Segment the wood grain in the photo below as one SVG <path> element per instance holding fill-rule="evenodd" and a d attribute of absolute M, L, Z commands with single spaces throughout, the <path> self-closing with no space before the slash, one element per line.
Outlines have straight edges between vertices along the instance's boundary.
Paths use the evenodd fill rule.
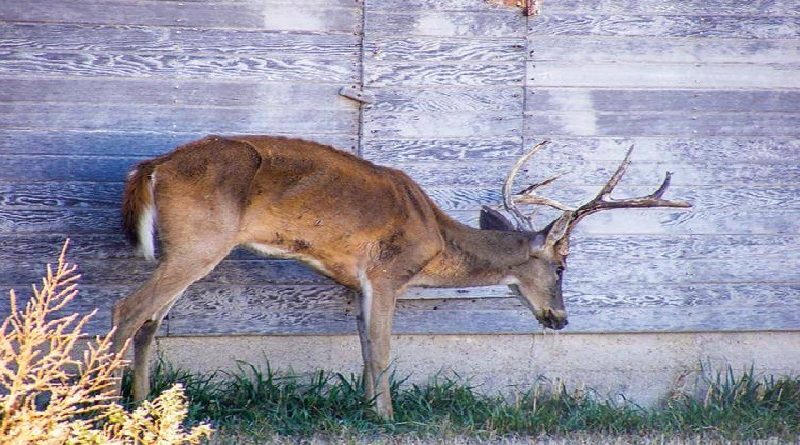
<path fill-rule="evenodd" d="M 50 52 L 73 51 L 107 53 L 184 53 L 224 55 L 285 55 L 312 57 L 342 57 L 355 60 L 360 57 L 359 36 L 350 34 L 306 34 L 279 32 L 267 32 L 258 30 L 199 28 L 169 28 L 148 26 L 120 25 L 113 26 L 58 23 L 0 23 L 0 33 L 5 37 L 0 43 L 0 50 L 21 51 L 41 51 Z"/>
<path fill-rule="evenodd" d="M 509 85 L 522 86 L 525 75 L 525 66 L 519 59 L 516 63 L 468 64 L 411 64 L 377 63 L 365 61 L 365 84 L 369 87 L 403 85 L 424 85 L 428 86 L 443 85 Z"/>
<path fill-rule="evenodd" d="M 381 139 L 365 138 L 362 144 L 362 154 L 365 158 L 380 164 L 388 164 L 400 162 L 429 161 L 464 160 L 470 159 L 485 160 L 509 158 L 520 155 L 522 151 L 522 142 L 520 136 L 496 137 L 491 139 L 459 138 L 440 139 L 425 137 L 419 137 L 408 139 Z"/>
<path fill-rule="evenodd" d="M 542 9 L 544 16 L 555 13 L 598 12 L 621 14 L 684 15 L 703 15 L 718 14 L 741 15 L 784 15 L 793 16 L 800 15 L 796 3 L 790 0 L 773 0 L 749 2 L 743 2 L 736 0 L 689 0 L 676 2 L 655 0 L 639 0 L 631 1 L 609 0 L 562 0 L 555 2 L 548 2 Z M 495 2 L 483 0 L 384 0 L 369 5 L 370 8 L 389 11 L 402 9 L 413 10 L 444 10 L 483 11 L 504 8 Z"/>
<path fill-rule="evenodd" d="M 546 14 L 528 23 L 529 35 L 621 36 L 680 37 L 705 37 L 763 39 L 795 39 L 800 33 L 800 17 L 760 16 L 691 16 L 669 15 L 665 16 L 608 14 Z"/>
<path fill-rule="evenodd" d="M 788 210 L 800 210 L 800 185 L 794 185 L 767 187 L 700 186 L 675 186 L 670 188 L 669 194 L 690 201 L 696 209 L 701 210 L 743 207 Z M 456 188 L 443 186 L 426 188 L 426 191 L 441 208 L 448 210 L 478 210 L 484 205 L 497 205 L 502 202 L 500 186 L 492 188 Z M 600 186 L 580 186 L 566 184 L 553 186 L 542 194 L 572 206 L 577 206 L 592 199 L 600 190 Z M 652 192 L 654 186 L 620 186 L 613 195 L 619 197 L 644 196 Z M 525 184 L 519 184 L 520 188 Z"/>
<path fill-rule="evenodd" d="M 0 103 L 0 128 L 19 129 L 103 130 L 108 129 L 135 131 L 169 131 L 223 133 L 275 133 L 293 134 L 336 133 L 353 134 L 357 133 L 358 119 L 357 110 L 354 105 L 349 113 L 336 110 L 288 109 L 273 107 L 261 107 L 256 109 L 219 107 L 136 106 L 109 104 L 96 105 L 84 104 L 76 105 L 68 104 Z"/>
<path fill-rule="evenodd" d="M 727 207 L 720 209 L 681 211 L 652 209 L 644 210 L 621 210 L 601 213 L 582 221 L 574 233 L 581 235 L 594 234 L 611 235 L 632 234 L 654 235 L 725 234 L 758 235 L 800 235 L 800 222 L 797 217 L 797 210 L 781 210 L 757 208 Z M 56 208 L 12 209 L 0 208 L 0 234 L 66 233 L 71 236 L 88 233 L 103 234 L 119 233 L 119 214 L 118 210 L 77 208 L 68 210 Z M 449 210 L 449 214 L 459 221 L 477 228 L 478 212 L 473 210 Z M 541 212 L 541 221 L 551 221 L 556 215 L 546 212 Z"/>
<path fill-rule="evenodd" d="M 686 110 L 666 112 L 655 111 L 651 112 L 603 112 L 597 111 L 543 112 L 526 112 L 526 133 L 530 135 L 549 134 L 584 136 L 685 136 L 689 134 L 700 136 L 794 136 L 800 135 L 800 113 L 711 112 Z"/>
<path fill-rule="evenodd" d="M 424 113 L 433 112 L 457 112 L 461 111 L 472 112 L 508 113 L 510 115 L 520 115 L 522 111 L 523 89 L 515 86 L 478 86 L 457 85 L 432 88 L 416 88 L 384 86 L 375 91 L 375 103 L 369 105 L 366 109 L 368 114 L 385 113 L 412 112 Z"/>
<path fill-rule="evenodd" d="M 430 11 L 385 13 L 368 9 L 365 13 L 365 26 L 364 33 L 371 37 L 400 36 L 404 38 L 411 36 L 470 37 L 501 37 L 505 38 L 525 35 L 525 18 L 518 10 L 498 10 L 487 13 L 477 14 L 473 12 L 450 12 Z"/>
<path fill-rule="evenodd" d="M 530 35 L 528 43 L 528 58 L 535 61 L 563 61 L 605 63 L 626 62 L 677 63 L 783 63 L 800 58 L 800 49 L 794 39 L 689 38 L 675 37 L 596 36 L 536 35 Z"/>
<path fill-rule="evenodd" d="M 599 262 L 619 259 L 644 261 L 655 260 L 709 259 L 737 261 L 743 271 L 751 258 L 772 262 L 792 256 L 800 246 L 800 236 L 787 234 L 769 235 L 704 235 L 690 234 L 684 235 L 620 234 L 614 235 L 582 234 L 572 239 L 570 257 L 584 261 L 595 259 Z M 128 260 L 139 261 L 132 248 L 119 232 L 105 233 L 53 234 L 0 234 L 0 262 L 11 263 L 22 261 L 44 263 L 57 257 L 65 240 L 70 239 L 70 257 L 81 263 L 85 260 Z M 414 291 L 413 295 L 460 295 L 465 290 L 430 289 Z M 238 249 L 229 255 L 228 259 L 249 261 L 262 258 L 244 249 Z M 467 291 L 471 295 L 484 295 L 484 291 Z"/>
<path fill-rule="evenodd" d="M 103 104 L 192 106 L 213 107 L 238 107 L 257 108 L 268 107 L 320 109 L 335 110 L 342 112 L 355 112 L 355 105 L 338 94 L 341 85 L 331 84 L 297 83 L 231 82 L 188 80 L 105 78 L 87 78 L 62 76 L 57 78 L 0 78 L 4 88 L 0 92 L 0 102 L 35 102 Z"/>
<path fill-rule="evenodd" d="M 427 37 L 413 37 L 405 38 L 389 37 L 381 38 L 368 38 L 364 44 L 364 51 L 365 61 L 376 62 L 498 62 L 517 63 L 525 53 L 526 43 L 523 38 L 500 38 L 488 40 L 476 40 L 457 38 Z"/>
<path fill-rule="evenodd" d="M 4 51 L 0 54 L 0 75 L 106 76 L 113 77 L 146 77 L 221 79 L 248 79 L 269 82 L 291 81 L 296 82 L 316 82 L 349 83 L 358 79 L 356 62 L 345 58 L 310 59 L 304 56 L 257 56 L 176 54 L 112 54 L 81 52 L 30 52 Z"/>
<path fill-rule="evenodd" d="M 534 165 L 541 161 L 569 163 L 575 162 L 620 160 L 630 145 L 636 146 L 633 157 L 634 161 L 681 162 L 698 162 L 716 164 L 743 163 L 790 163 L 793 159 L 800 158 L 800 142 L 797 138 L 783 137 L 578 137 L 543 135 L 530 135 L 523 144 L 518 138 L 468 139 L 441 139 L 425 138 L 403 139 L 367 139 L 363 145 L 363 155 L 369 159 L 381 164 L 410 163 L 420 161 L 448 161 L 459 160 L 494 161 L 499 160 L 508 161 L 521 155 L 525 148 L 529 148 L 542 139 L 549 136 L 552 142 L 547 149 L 536 155 Z M 568 176 L 560 181 L 572 180 Z"/>
<path fill-rule="evenodd" d="M 0 154 L 57 155 L 72 154 L 78 156 L 100 156 L 151 157 L 165 153 L 180 145 L 203 137 L 209 133 L 204 131 L 195 133 L 144 130 L 127 132 L 121 131 L 67 131 L 55 129 L 51 130 L 0 130 Z M 357 134 L 319 134 L 303 133 L 303 138 L 330 145 L 349 152 L 355 152 L 357 143 Z M 279 134 L 273 130 L 270 134 Z"/>
<path fill-rule="evenodd" d="M 33 0 L 23 3 L 0 3 L 0 19 L 8 21 L 21 21 L 101 24 L 146 25 L 210 28 L 238 28 L 288 31 L 355 33 L 360 29 L 361 9 L 353 7 L 346 8 L 321 4 L 269 2 L 265 4 L 258 2 L 194 2 L 190 3 L 155 1 L 132 2 L 125 0 L 67 0 L 56 2 L 45 0 Z"/>
<path fill-rule="evenodd" d="M 718 185 L 733 185 L 750 186 L 755 183 L 764 186 L 773 185 L 796 184 L 796 178 L 800 177 L 800 166 L 792 163 L 759 164 L 715 163 L 697 164 L 685 161 L 672 162 L 650 161 L 634 161 L 627 171 L 623 183 L 632 186 L 657 186 L 666 171 L 676 172 L 672 179 L 672 186 Z M 514 160 L 509 158 L 502 161 L 487 163 L 467 161 L 454 161 L 446 163 L 427 162 L 405 163 L 396 162 L 391 165 L 401 169 L 424 186 L 476 187 L 481 186 L 497 187 L 504 179 Z M 577 161 L 566 164 L 562 161 L 541 161 L 519 173 L 517 180 L 519 184 L 530 184 L 566 170 L 570 173 L 559 180 L 559 184 L 594 185 L 604 185 L 618 165 L 621 159 L 615 161 Z"/>
<path fill-rule="evenodd" d="M 800 91 L 790 90 L 690 90 L 638 89 L 630 90 L 616 89 L 546 88 L 538 89 L 528 88 L 526 92 L 525 111 L 538 112 L 561 112 L 570 111 L 593 112 L 671 112 L 696 113 L 719 112 L 751 112 L 790 113 L 797 114 L 800 110 Z"/>
<path fill-rule="evenodd" d="M 790 0 L 775 0 L 744 2 L 733 0 L 689 0 L 674 2 L 667 2 L 656 0 L 621 1 L 617 0 L 565 0 L 548 4 L 544 10 L 546 14 L 556 13 L 597 12 L 620 14 L 685 15 L 713 15 L 717 14 L 734 15 L 779 15 L 796 16 L 800 14 L 796 3 Z"/>
<path fill-rule="evenodd" d="M 641 161 L 632 163 L 624 179 L 625 186 L 657 186 L 666 171 L 677 172 L 673 179 L 673 186 L 741 185 L 780 186 L 796 183 L 800 173 L 800 166 L 791 163 L 775 164 L 694 164 L 690 162 L 653 162 Z M 129 169 L 143 158 L 101 157 L 1 155 L 0 162 L 8 168 L 0 171 L 0 182 L 27 181 L 34 177 L 42 181 L 68 181 L 121 182 Z M 469 161 L 454 161 L 444 164 L 427 162 L 411 163 L 396 162 L 391 165 L 404 171 L 425 187 L 497 187 L 504 180 L 513 159 L 505 159 L 501 162 L 482 164 Z M 562 162 L 538 162 L 535 169 L 529 169 L 521 172 L 517 180 L 519 184 L 531 183 L 566 169 L 571 173 L 560 180 L 561 185 L 603 185 L 616 168 L 620 160 L 612 161 L 590 161 L 572 162 L 566 165 Z"/>
<path fill-rule="evenodd" d="M 365 112 L 363 122 L 364 132 L 375 138 L 409 138 L 429 136 L 448 137 L 505 137 L 522 135 L 522 118 L 513 117 L 506 113 L 381 113 Z"/>
<path fill-rule="evenodd" d="M 608 87 L 616 89 L 623 88 L 659 88 L 678 89 L 682 88 L 723 89 L 741 88 L 746 89 L 783 89 L 800 87 L 800 77 L 797 64 L 778 65 L 774 64 L 743 64 L 733 67 L 723 64 L 629 63 L 598 63 L 594 64 L 561 62 L 529 62 L 527 73 L 527 86 L 531 88 L 548 87 Z"/>

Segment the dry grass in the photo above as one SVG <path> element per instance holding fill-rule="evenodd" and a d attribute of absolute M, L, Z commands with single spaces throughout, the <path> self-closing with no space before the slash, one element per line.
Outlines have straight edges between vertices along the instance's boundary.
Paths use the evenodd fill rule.
<path fill-rule="evenodd" d="M 81 356 L 75 347 L 82 341 L 82 330 L 93 314 L 82 316 L 75 314 L 63 316 L 56 315 L 78 296 L 76 266 L 66 263 L 66 243 L 54 271 L 49 265 L 40 289 L 34 285 L 31 299 L 20 309 L 14 291 L 9 294 L 11 311 L 0 326 L 0 443 L 10 445 L 37 444 L 197 444 L 212 432 L 205 423 L 186 431 L 182 425 L 188 411 L 181 386 L 176 385 L 151 402 L 147 402 L 130 413 L 117 404 L 116 389 L 119 375 L 125 363 L 123 356 L 112 351 L 111 334 L 89 341 Z"/>

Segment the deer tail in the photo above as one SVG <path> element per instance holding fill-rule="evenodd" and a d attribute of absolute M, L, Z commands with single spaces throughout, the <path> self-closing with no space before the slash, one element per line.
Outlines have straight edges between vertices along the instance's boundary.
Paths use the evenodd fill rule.
<path fill-rule="evenodd" d="M 156 162 L 146 161 L 137 166 L 134 170 L 129 173 L 124 190 L 122 209 L 122 218 L 124 234 L 128 240 L 136 249 L 138 254 L 149 260 L 155 260 L 155 244 L 156 208 L 154 199 L 155 173 Z"/>

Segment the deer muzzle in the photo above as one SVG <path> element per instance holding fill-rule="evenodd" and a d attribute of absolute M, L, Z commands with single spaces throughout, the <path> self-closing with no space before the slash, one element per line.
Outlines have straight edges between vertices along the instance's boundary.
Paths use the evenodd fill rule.
<path fill-rule="evenodd" d="M 565 310 L 542 309 L 541 313 L 535 315 L 537 319 L 545 328 L 556 330 L 563 329 L 568 323 L 567 314 Z"/>

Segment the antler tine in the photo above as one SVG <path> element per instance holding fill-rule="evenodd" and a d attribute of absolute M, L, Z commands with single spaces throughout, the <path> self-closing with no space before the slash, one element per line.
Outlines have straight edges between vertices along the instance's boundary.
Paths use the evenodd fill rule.
<path fill-rule="evenodd" d="M 666 200 L 661 198 L 670 185 L 672 174 L 671 172 L 667 172 L 663 181 L 656 191 L 648 195 L 641 197 L 615 200 L 609 196 L 623 176 L 628 166 L 631 163 L 630 158 L 633 150 L 633 146 L 631 146 L 622 162 L 615 172 L 597 196 L 589 202 L 579 207 L 575 212 L 575 216 L 570 225 L 571 227 L 583 217 L 587 215 L 601 210 L 617 208 L 673 207 L 678 208 L 685 208 L 693 206 L 689 203 L 682 200 Z"/>
<path fill-rule="evenodd" d="M 601 198 L 608 197 L 624 175 L 627 168 L 631 163 L 630 159 L 634 147 L 635 146 L 631 145 L 626 153 L 625 157 L 609 180 L 597 196 L 597 198 Z"/>
<path fill-rule="evenodd" d="M 542 148 L 550 142 L 549 140 L 544 140 L 533 147 L 519 158 L 509 172 L 502 187 L 503 203 L 505 210 L 511 214 L 520 229 L 532 230 L 532 225 L 531 220 L 522 213 L 515 204 L 512 194 L 513 181 L 519 171 L 528 159 L 529 159 Z"/>
<path fill-rule="evenodd" d="M 564 211 L 573 211 L 575 209 L 559 202 L 555 200 L 534 194 L 534 191 L 551 183 L 566 174 L 566 171 L 555 175 L 543 181 L 530 185 L 518 193 L 514 198 L 515 202 L 522 204 L 543 205 L 555 208 Z"/>

